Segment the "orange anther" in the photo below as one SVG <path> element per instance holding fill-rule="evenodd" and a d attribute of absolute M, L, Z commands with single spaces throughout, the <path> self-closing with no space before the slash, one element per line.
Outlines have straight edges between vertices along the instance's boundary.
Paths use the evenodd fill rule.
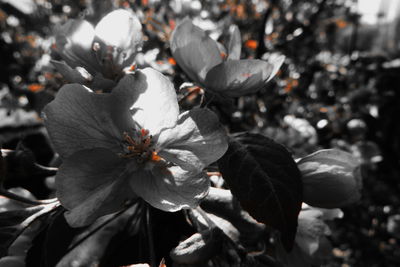
<path fill-rule="evenodd" d="M 145 129 L 141 129 L 141 133 L 142 137 L 147 136 L 149 133 L 149 131 Z"/>
<path fill-rule="evenodd" d="M 221 52 L 220 55 L 221 58 L 224 59 L 227 57 L 227 54 L 223 52 Z"/>
<path fill-rule="evenodd" d="M 246 47 L 253 50 L 257 49 L 258 45 L 258 42 L 255 40 L 247 40 L 245 43 L 245 47 Z"/>
<path fill-rule="evenodd" d="M 36 92 L 41 91 L 44 87 L 43 85 L 39 84 L 31 84 L 27 86 L 28 90 L 32 92 Z"/>
<path fill-rule="evenodd" d="M 174 58 L 173 57 L 169 57 L 171 58 L 168 58 L 168 62 L 172 65 L 176 65 L 176 62 Z"/>
<path fill-rule="evenodd" d="M 341 29 L 346 27 L 348 24 L 345 20 L 339 19 L 335 21 L 337 22 L 336 23 L 337 27 Z"/>
<path fill-rule="evenodd" d="M 157 154 L 158 153 L 153 151 L 151 156 L 151 160 L 154 161 L 160 161 L 162 158 Z"/>

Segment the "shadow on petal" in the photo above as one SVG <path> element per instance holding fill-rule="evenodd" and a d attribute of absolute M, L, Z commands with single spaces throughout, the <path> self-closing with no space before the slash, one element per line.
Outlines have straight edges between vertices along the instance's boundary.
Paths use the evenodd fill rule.
<path fill-rule="evenodd" d="M 218 65 L 212 68 L 207 74 L 205 84 L 206 82 L 206 89 L 210 90 L 225 96 L 236 97 L 256 92 L 260 89 L 273 77 L 276 66 L 273 65 L 265 61 L 259 60 L 245 59 L 247 60 L 229 60 Z"/>
<path fill-rule="evenodd" d="M 60 55 L 70 66 L 74 68 L 79 66 L 83 67 L 93 75 L 100 70 L 92 46 L 94 38 L 94 27 L 87 21 L 80 19 L 72 19 L 67 22 L 56 29 L 56 50 Z"/>
<path fill-rule="evenodd" d="M 133 127 L 133 122 L 130 115 L 126 100 L 122 97 L 112 94 L 96 94 L 87 88 L 79 84 L 67 84 L 62 87 L 55 99 L 44 108 L 43 113 L 45 121 L 45 125 L 48 131 L 55 149 L 62 158 L 66 158 L 75 152 L 80 150 L 100 147 L 107 148 L 117 153 L 120 149 L 120 141 L 122 140 L 123 132 L 127 131 Z"/>
<path fill-rule="evenodd" d="M 80 227 L 91 223 L 99 217 L 119 210 L 127 200 L 136 196 L 127 184 L 127 173 L 125 172 L 127 161 L 119 157 L 114 153 L 106 149 L 100 148 L 95 149 L 79 151 L 65 160 L 59 170 L 56 179 L 57 196 L 63 206 L 69 210 L 66 214 L 66 218 L 72 227 Z M 134 164 L 131 160 L 129 164 Z"/>

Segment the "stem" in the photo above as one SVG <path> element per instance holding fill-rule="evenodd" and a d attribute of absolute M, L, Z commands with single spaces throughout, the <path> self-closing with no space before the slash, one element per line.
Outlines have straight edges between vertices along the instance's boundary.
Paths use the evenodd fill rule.
<path fill-rule="evenodd" d="M 204 108 L 208 107 L 208 106 L 212 101 L 215 97 L 215 94 L 213 93 L 210 95 L 212 96 L 207 99 L 205 95 L 203 95 L 204 99 L 203 97 L 202 102 L 200 106 L 202 108 Z"/>
<path fill-rule="evenodd" d="M 151 226 L 150 208 L 148 204 L 147 203 L 146 216 L 146 228 L 148 237 L 148 241 L 150 258 L 151 267 L 157 267 L 156 258 L 154 250 L 153 234 Z"/>
<path fill-rule="evenodd" d="M 10 199 L 18 201 L 26 204 L 33 205 L 40 205 L 54 202 L 54 199 L 44 200 L 32 200 L 21 196 L 11 192 L 4 189 L 0 189 L 0 195 L 4 196 Z"/>

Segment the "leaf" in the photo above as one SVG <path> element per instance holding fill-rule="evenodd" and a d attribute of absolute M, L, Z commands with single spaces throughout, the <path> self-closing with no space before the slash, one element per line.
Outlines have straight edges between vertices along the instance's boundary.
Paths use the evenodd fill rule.
<path fill-rule="evenodd" d="M 44 207 L 42 206 L 33 206 L 35 207 L 24 208 L 26 209 L 13 210 L 2 212 L 0 214 L 0 228 L 14 225 L 22 223 L 25 219 L 29 217 L 39 211 Z"/>
<path fill-rule="evenodd" d="M 99 220 L 100 224 L 94 223 L 82 234 L 78 236 L 79 240 L 74 242 L 68 253 L 58 262 L 57 267 L 77 265 L 75 266 L 92 266 L 100 264 L 113 237 L 119 233 L 124 231 L 129 224 L 135 224 L 140 223 L 141 214 L 138 203 L 134 204 L 134 205 L 122 212 L 104 217 L 105 223 L 103 220 Z"/>
<path fill-rule="evenodd" d="M 7 211 L 0 213 L 0 257 L 3 257 L 7 255 L 8 249 L 18 236 L 33 222 L 37 219 L 55 209 L 58 205 L 58 203 L 50 203 L 52 204 L 40 205 L 36 206 L 18 210 Z"/>
<path fill-rule="evenodd" d="M 297 225 L 297 219 L 301 208 L 302 200 L 302 185 L 300 173 L 294 161 L 289 153 L 283 146 L 260 134 L 242 133 L 230 139 L 228 152 L 217 162 L 224 179 L 228 184 L 233 194 L 239 201 L 244 210 L 257 220 L 280 231 L 282 243 L 289 252 L 293 246 Z"/>
<path fill-rule="evenodd" d="M 64 214 L 65 210 L 64 207 L 54 218 L 51 222 L 47 230 L 43 239 L 42 252 L 41 250 L 43 262 L 45 263 L 45 266 L 55 266 L 60 259 L 65 255 L 72 240 L 82 229 L 74 228 L 70 227 L 66 221 Z"/>

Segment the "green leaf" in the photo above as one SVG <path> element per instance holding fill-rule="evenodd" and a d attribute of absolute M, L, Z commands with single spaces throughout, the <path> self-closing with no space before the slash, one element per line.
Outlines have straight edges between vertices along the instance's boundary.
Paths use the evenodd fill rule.
<path fill-rule="evenodd" d="M 242 207 L 256 220 L 274 228 L 280 231 L 282 242 L 286 250 L 290 251 L 293 246 L 297 225 L 297 219 L 301 208 L 302 200 L 302 185 L 300 173 L 294 161 L 289 153 L 283 146 L 260 134 L 242 133 L 230 139 L 228 152 L 217 162 L 224 179 L 228 184 L 233 194 L 239 201 Z"/>

